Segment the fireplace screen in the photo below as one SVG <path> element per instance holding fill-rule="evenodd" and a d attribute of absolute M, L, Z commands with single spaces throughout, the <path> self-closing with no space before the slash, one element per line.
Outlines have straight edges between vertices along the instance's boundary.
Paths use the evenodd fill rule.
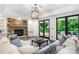
<path fill-rule="evenodd" d="M 15 29 L 14 32 L 14 34 L 17 34 L 19 36 L 23 36 L 23 29 Z"/>

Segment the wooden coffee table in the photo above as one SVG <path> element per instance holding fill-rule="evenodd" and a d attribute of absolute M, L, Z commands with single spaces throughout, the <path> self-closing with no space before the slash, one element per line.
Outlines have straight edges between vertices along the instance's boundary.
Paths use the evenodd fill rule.
<path fill-rule="evenodd" d="M 36 39 L 31 41 L 33 46 L 33 42 L 38 44 L 39 48 L 40 49 L 41 49 L 41 45 L 46 42 L 47 42 L 47 46 L 48 44 L 48 40 L 40 39 L 41 40 Z"/>

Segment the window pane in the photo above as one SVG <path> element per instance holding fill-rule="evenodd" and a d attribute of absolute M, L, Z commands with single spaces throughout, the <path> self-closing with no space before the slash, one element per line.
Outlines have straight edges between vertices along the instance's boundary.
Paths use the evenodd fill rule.
<path fill-rule="evenodd" d="M 79 16 L 75 17 L 74 22 L 74 32 L 78 32 L 78 17 Z"/>
<path fill-rule="evenodd" d="M 68 18 L 68 32 L 73 32 L 74 30 L 73 24 L 73 20 L 70 18 Z"/>
<path fill-rule="evenodd" d="M 49 37 L 49 20 L 45 20 L 44 23 L 44 35 L 45 37 Z"/>
<path fill-rule="evenodd" d="M 59 19 L 58 20 L 58 32 L 63 32 L 61 31 L 65 32 L 65 18 L 61 18 Z"/>
<path fill-rule="evenodd" d="M 75 32 L 78 32 L 78 16 L 74 16 L 72 17 L 68 17 L 68 32 L 73 32 L 71 33 Z"/>
<path fill-rule="evenodd" d="M 39 26 L 40 36 L 43 36 L 43 21 L 40 21 Z"/>

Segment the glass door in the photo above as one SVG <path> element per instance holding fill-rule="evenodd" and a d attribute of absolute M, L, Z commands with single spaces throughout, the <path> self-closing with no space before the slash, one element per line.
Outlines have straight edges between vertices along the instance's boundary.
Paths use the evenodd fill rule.
<path fill-rule="evenodd" d="M 39 24 L 39 36 L 43 36 L 43 21 L 40 21 Z"/>
<path fill-rule="evenodd" d="M 41 37 L 48 38 L 49 40 L 50 34 L 50 20 L 48 19 L 44 20 L 41 20 L 39 23 L 39 36 Z"/>
<path fill-rule="evenodd" d="M 49 38 L 49 34 L 50 28 L 50 24 L 49 20 L 44 20 L 44 37 L 45 37 Z"/>

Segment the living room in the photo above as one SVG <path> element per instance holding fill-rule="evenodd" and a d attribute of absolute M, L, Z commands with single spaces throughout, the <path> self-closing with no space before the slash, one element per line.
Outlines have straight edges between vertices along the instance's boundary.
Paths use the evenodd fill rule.
<path fill-rule="evenodd" d="M 77 54 L 79 53 L 78 49 L 79 47 L 79 40 L 78 42 L 79 34 L 79 10 L 78 12 L 79 8 L 78 9 L 79 5 L 79 4 L 0 4 L 0 36 L 1 38 L 0 43 L 1 41 L 0 46 L 1 44 L 0 50 L 0 54 Z M 32 9 L 32 8 L 36 8 L 37 9 Z M 34 12 L 36 13 L 33 13 Z"/>

